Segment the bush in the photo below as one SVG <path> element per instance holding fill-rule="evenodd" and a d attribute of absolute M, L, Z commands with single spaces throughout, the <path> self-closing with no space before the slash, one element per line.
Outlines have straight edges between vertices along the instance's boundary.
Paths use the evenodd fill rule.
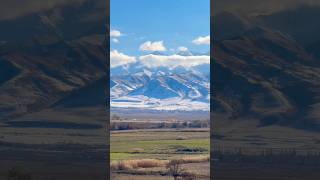
<path fill-rule="evenodd" d="M 177 148 L 176 152 L 192 153 L 203 152 L 207 151 L 207 149 L 199 147 L 193 147 L 195 148 L 188 147 L 184 147 L 182 148 Z"/>

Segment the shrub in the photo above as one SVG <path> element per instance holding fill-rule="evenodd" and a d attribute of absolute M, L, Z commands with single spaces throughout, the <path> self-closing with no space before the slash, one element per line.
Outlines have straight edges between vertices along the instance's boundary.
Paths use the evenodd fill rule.
<path fill-rule="evenodd" d="M 203 152 L 207 151 L 207 149 L 199 147 L 193 147 L 195 148 L 189 147 L 183 147 L 181 148 L 177 148 L 176 151 L 177 152 L 193 153 L 199 152 Z"/>

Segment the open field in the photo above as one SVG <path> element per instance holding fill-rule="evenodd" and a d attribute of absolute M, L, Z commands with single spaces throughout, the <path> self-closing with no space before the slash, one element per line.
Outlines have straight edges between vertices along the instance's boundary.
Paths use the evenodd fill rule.
<path fill-rule="evenodd" d="M 314 165 L 295 165 L 297 164 L 290 165 L 286 164 L 286 165 L 271 164 L 255 163 L 218 163 L 220 164 L 215 164 L 212 170 L 212 175 L 213 179 L 220 180 L 318 180 L 320 176 L 319 167 Z"/>
<path fill-rule="evenodd" d="M 4 120 L 0 122 L 0 179 L 7 179 L 9 169 L 18 167 L 24 172 L 31 175 L 33 180 L 57 180 L 72 179 L 83 180 L 90 179 L 94 176 L 98 180 L 105 180 L 108 174 L 107 167 L 107 156 L 108 152 L 107 143 L 108 138 L 106 128 L 107 114 L 104 108 L 72 108 L 68 109 L 49 109 L 34 113 L 29 114 L 22 117 L 11 119 L 7 121 Z"/>
<path fill-rule="evenodd" d="M 245 149 L 251 149 L 253 153 L 257 150 L 266 148 L 281 149 L 295 149 L 301 152 L 320 151 L 320 139 L 319 132 L 300 129 L 278 125 L 274 125 L 266 126 L 259 127 L 258 122 L 253 119 L 243 119 L 231 120 L 220 118 L 217 114 L 212 120 L 214 125 L 211 132 L 212 140 L 212 144 L 216 147 L 222 147 L 226 149 L 231 148 L 229 149 L 237 148 L 241 147 Z"/>
<path fill-rule="evenodd" d="M 210 142 L 209 135 L 209 129 L 155 129 L 151 131 L 147 130 L 115 131 L 111 133 L 111 166 L 113 174 L 112 179 L 148 179 L 151 175 L 153 179 L 170 179 L 168 172 L 168 164 L 175 160 L 179 160 L 181 163 L 181 167 L 185 172 L 193 174 L 199 179 L 209 179 L 210 170 L 209 163 Z"/>
<path fill-rule="evenodd" d="M 258 122 L 254 119 L 242 119 L 230 120 L 216 114 L 212 118 L 214 124 L 211 133 L 212 151 L 213 151 L 211 171 L 212 177 L 218 180 L 301 180 L 305 179 L 312 180 L 317 180 L 320 176 L 319 160 L 320 156 L 320 145 L 319 132 L 300 129 L 278 125 L 260 126 Z"/>

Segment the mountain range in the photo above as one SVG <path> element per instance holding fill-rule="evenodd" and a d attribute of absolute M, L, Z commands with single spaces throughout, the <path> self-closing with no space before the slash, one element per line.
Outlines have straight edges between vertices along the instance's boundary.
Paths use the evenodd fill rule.
<path fill-rule="evenodd" d="M 136 108 L 156 110 L 187 110 L 185 111 L 202 110 L 209 111 L 209 103 L 210 99 L 209 95 L 210 77 L 210 64 L 204 64 L 188 68 L 183 66 L 183 65 L 175 67 L 166 67 L 164 66 L 149 68 L 138 62 L 129 65 L 113 68 L 111 70 L 110 89 L 111 87 L 111 107 L 116 108 Z"/>
<path fill-rule="evenodd" d="M 180 108 L 184 110 L 199 109 L 208 109 L 209 99 L 213 107 L 212 112 L 221 114 L 231 119 L 256 119 L 262 127 L 274 124 L 312 130 L 319 130 L 320 104 L 320 65 L 319 61 L 320 43 L 320 38 L 316 32 L 320 32 L 320 24 L 317 19 L 320 7 L 312 7 L 305 6 L 268 14 L 241 15 L 228 12 L 223 12 L 212 16 L 211 53 L 211 79 L 206 65 L 190 68 L 180 67 L 170 68 L 162 67 L 154 68 L 142 67 L 135 65 L 112 68 L 110 84 L 111 88 L 111 105 L 116 108 L 123 108 L 129 102 L 130 106 L 135 108 L 164 109 L 171 110 Z M 49 108 L 65 108 L 89 106 L 94 106 L 105 104 L 108 80 L 106 51 L 108 47 L 105 43 L 105 17 L 103 13 L 98 13 L 101 8 L 94 0 L 77 6 L 64 6 L 41 12 L 29 14 L 13 19 L 0 21 L 0 118 L 5 120 Z M 211 81 L 213 98 L 211 101 L 208 96 L 210 79 Z M 181 53 L 181 57 L 190 55 Z M 303 19 L 310 19 L 308 23 Z"/>

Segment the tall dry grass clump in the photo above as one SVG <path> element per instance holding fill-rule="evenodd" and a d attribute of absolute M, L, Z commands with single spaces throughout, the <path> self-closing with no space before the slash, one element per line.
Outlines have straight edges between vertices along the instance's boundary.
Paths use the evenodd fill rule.
<path fill-rule="evenodd" d="M 125 160 L 116 162 L 112 162 L 111 165 L 111 169 L 114 170 L 129 170 L 141 168 L 149 168 L 160 167 L 164 167 L 170 162 L 167 160 L 147 159 L 141 159 L 139 160 Z"/>
<path fill-rule="evenodd" d="M 184 157 L 179 160 L 183 163 L 197 163 L 206 162 L 210 161 L 210 157 L 208 156 L 193 156 L 189 157 Z"/>
<path fill-rule="evenodd" d="M 175 162 L 179 162 L 179 164 L 194 163 L 208 162 L 210 160 L 209 156 L 194 156 L 190 157 L 183 157 L 179 159 L 175 159 L 170 161 L 169 160 L 149 159 L 141 159 L 129 160 L 125 160 L 113 162 L 110 165 L 112 170 L 132 170 L 142 168 L 149 168 L 160 167 L 164 167 L 168 166 L 169 163 L 174 161 Z"/>

